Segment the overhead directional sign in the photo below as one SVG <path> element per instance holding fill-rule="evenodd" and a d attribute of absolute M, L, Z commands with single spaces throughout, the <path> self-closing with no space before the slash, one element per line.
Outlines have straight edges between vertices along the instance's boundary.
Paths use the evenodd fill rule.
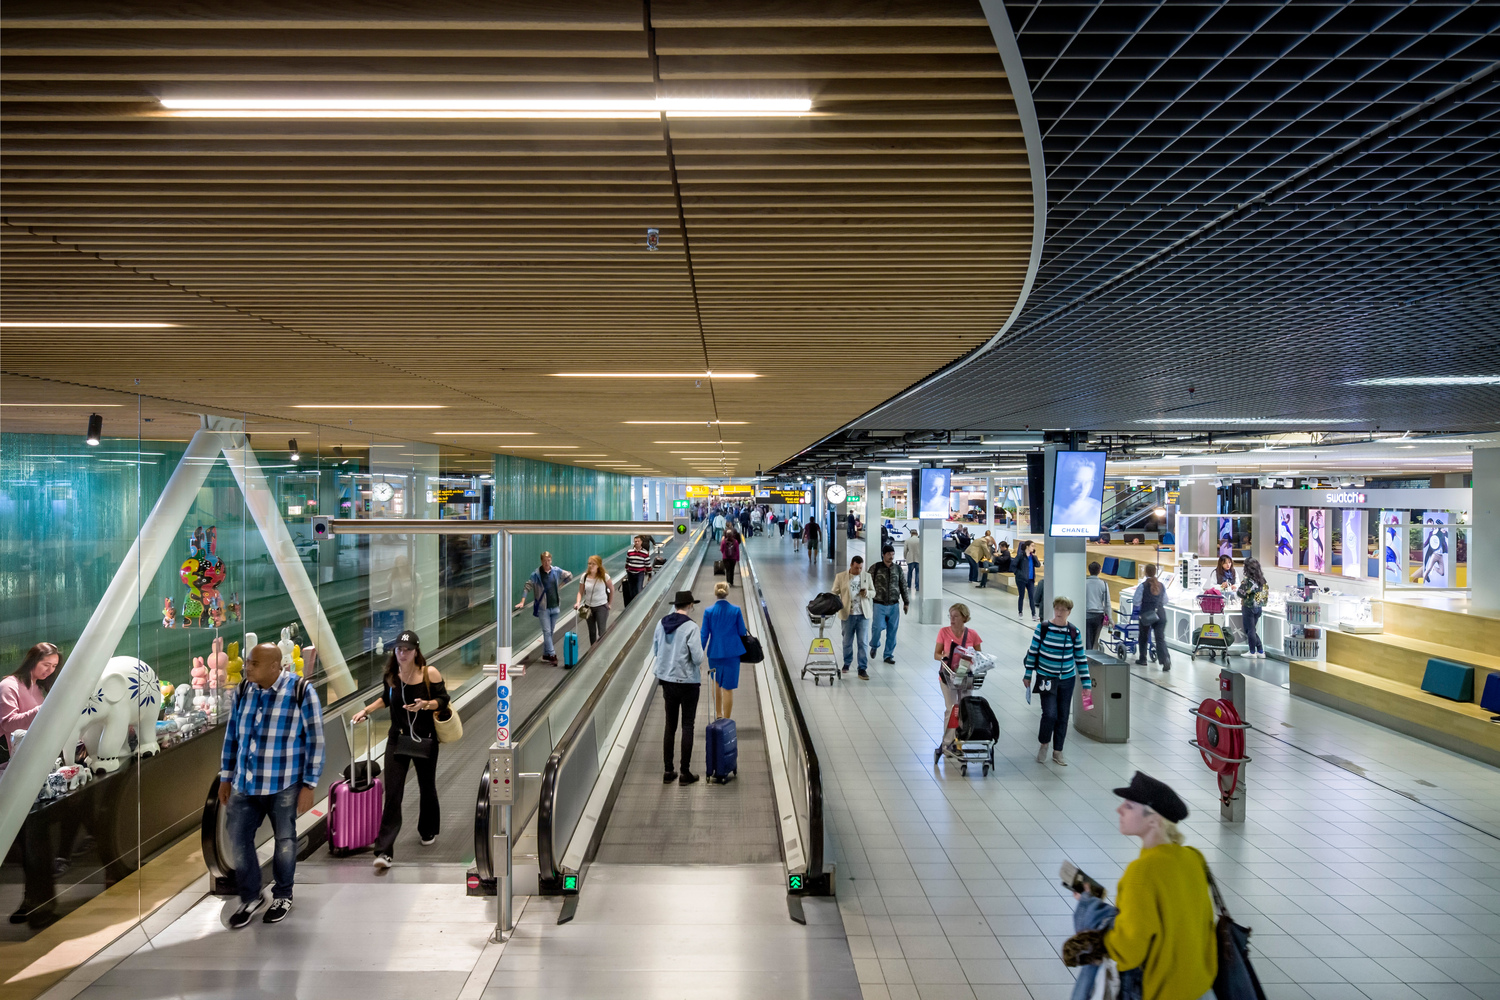
<path fill-rule="evenodd" d="M 759 489 L 756 494 L 756 499 L 764 503 L 779 504 L 812 504 L 812 491 L 808 489 Z"/>

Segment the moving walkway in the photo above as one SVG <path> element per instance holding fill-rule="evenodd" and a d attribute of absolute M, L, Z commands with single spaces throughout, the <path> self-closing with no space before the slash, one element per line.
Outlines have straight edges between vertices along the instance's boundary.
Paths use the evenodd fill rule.
<path fill-rule="evenodd" d="M 647 863 L 659 865 L 781 865 L 792 919 L 805 922 L 801 896 L 833 894 L 833 871 L 826 861 L 820 766 L 749 557 L 741 585 L 730 592 L 743 609 L 749 630 L 761 639 L 767 658 L 760 664 L 743 664 L 735 712 L 739 735 L 739 776 L 727 784 L 663 785 L 660 746 L 663 710 L 652 671 L 651 638 L 676 589 L 691 589 L 699 600 L 711 604 L 715 579 L 702 545 L 695 545 L 692 557 L 678 562 L 669 582 L 659 578 L 648 609 L 633 606 L 603 643 L 590 687 L 560 692 L 554 710 L 535 712 L 516 735 L 513 770 L 518 786 L 513 803 L 513 830 L 534 825 L 536 886 L 523 871 L 517 874 L 518 891 L 564 896 L 559 922 L 571 920 L 592 867 Z M 474 885 L 504 883 L 492 862 L 504 851 L 491 816 L 492 775 L 485 772 L 476 805 Z M 703 727 L 713 714 L 706 676 L 695 728 L 694 758 L 702 763 Z"/>

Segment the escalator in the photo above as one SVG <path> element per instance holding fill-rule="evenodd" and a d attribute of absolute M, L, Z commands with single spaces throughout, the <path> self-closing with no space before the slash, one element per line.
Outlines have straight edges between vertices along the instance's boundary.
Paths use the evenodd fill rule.
<path fill-rule="evenodd" d="M 1150 522 L 1156 509 L 1165 504 L 1165 489 L 1136 487 L 1113 493 L 1106 501 L 1101 517 L 1101 523 L 1109 530 L 1115 531 L 1142 527 Z"/>

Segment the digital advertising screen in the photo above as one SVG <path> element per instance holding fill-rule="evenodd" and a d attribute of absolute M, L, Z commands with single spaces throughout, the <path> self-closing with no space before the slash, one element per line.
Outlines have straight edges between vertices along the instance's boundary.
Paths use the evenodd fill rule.
<path fill-rule="evenodd" d="M 1419 580 L 1425 586 L 1449 587 L 1450 552 L 1449 545 L 1449 529 L 1444 526 L 1450 522 L 1449 511 L 1427 511 L 1423 514 L 1422 549 L 1422 561 Z"/>
<path fill-rule="evenodd" d="M 1363 512 L 1357 509 L 1347 509 L 1342 512 L 1341 551 L 1341 564 L 1342 574 L 1347 577 L 1362 577 L 1365 559 L 1365 536 Z"/>
<path fill-rule="evenodd" d="M 1048 534 L 1052 537 L 1096 537 L 1100 534 L 1105 476 L 1106 452 L 1080 451 L 1058 451 L 1056 457 L 1051 514 Z"/>
<path fill-rule="evenodd" d="M 1327 572 L 1328 528 L 1325 509 L 1315 509 L 1308 510 L 1308 529 L 1307 564 L 1309 571 L 1316 573 Z"/>
<path fill-rule="evenodd" d="M 1277 507 L 1276 530 L 1276 565 L 1280 568 L 1291 570 L 1295 568 L 1296 551 L 1295 542 L 1296 529 L 1294 524 L 1295 514 L 1294 508 L 1288 507 Z"/>
<path fill-rule="evenodd" d="M 916 471 L 917 481 L 917 493 L 919 500 L 918 517 L 922 519 L 946 520 L 950 514 L 951 470 L 945 469 L 922 468 Z"/>
<path fill-rule="evenodd" d="M 1400 511 L 1381 511 L 1382 564 L 1385 584 L 1400 584 L 1404 582 L 1402 578 L 1401 546 L 1404 516 Z"/>

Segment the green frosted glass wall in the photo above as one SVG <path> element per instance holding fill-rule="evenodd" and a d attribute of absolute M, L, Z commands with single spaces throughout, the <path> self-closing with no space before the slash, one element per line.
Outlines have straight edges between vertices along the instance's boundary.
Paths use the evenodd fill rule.
<path fill-rule="evenodd" d="M 0 674 L 10 672 L 33 643 L 50 640 L 69 652 L 134 543 L 138 527 L 155 504 L 184 451 L 185 443 L 106 438 L 97 450 L 82 447 L 77 436 L 62 436 L 0 433 Z M 249 518 L 237 483 L 221 457 L 214 465 L 178 535 L 179 542 L 150 579 L 142 581 L 142 596 L 134 626 L 123 635 L 115 655 L 137 655 L 153 666 L 163 680 L 175 684 L 188 679 L 193 657 L 208 654 L 216 633 L 229 642 L 242 642 L 245 627 L 272 639 L 297 617 L 260 535 Z M 187 591 L 179 572 L 188 554 L 187 538 L 199 526 L 217 529 L 217 552 L 227 571 L 220 590 L 226 602 L 238 596 L 242 617 L 219 628 L 162 628 L 163 601 L 170 596 L 180 615 Z"/>
<path fill-rule="evenodd" d="M 495 461 L 495 518 L 501 520 L 630 520 L 629 477 L 613 473 L 560 465 L 520 457 L 498 456 Z M 518 601 L 528 575 L 537 567 L 542 550 L 552 551 L 555 564 L 576 574 L 583 572 L 590 554 L 598 554 L 606 558 L 627 548 L 629 536 L 611 535 L 578 536 L 517 536 L 513 542 L 514 568 L 511 603 Z"/>

